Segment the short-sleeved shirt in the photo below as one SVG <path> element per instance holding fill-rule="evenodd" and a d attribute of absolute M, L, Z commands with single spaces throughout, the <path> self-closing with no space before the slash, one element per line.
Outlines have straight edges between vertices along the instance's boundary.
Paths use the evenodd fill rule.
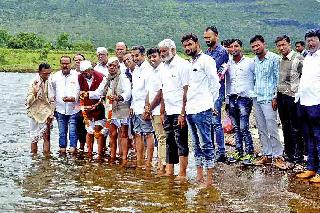
<path fill-rule="evenodd" d="M 165 110 L 168 115 L 180 114 L 182 109 L 183 101 L 184 86 L 188 85 L 188 75 L 191 68 L 190 63 L 186 60 L 183 59 L 176 54 L 170 63 L 164 63 L 163 70 L 160 75 L 160 79 L 162 87 L 162 91 L 165 105 Z"/>

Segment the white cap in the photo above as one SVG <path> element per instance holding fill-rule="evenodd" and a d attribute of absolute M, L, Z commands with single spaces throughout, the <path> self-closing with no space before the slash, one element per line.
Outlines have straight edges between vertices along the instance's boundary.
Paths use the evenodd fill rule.
<path fill-rule="evenodd" d="M 116 57 L 110 57 L 108 60 L 107 66 L 108 65 L 116 61 L 118 61 L 120 60 Z"/>
<path fill-rule="evenodd" d="M 81 61 L 80 64 L 80 70 L 81 72 L 85 71 L 89 69 L 90 69 L 94 68 L 92 67 L 92 63 L 88 60 L 83 60 L 85 61 Z"/>
<path fill-rule="evenodd" d="M 98 47 L 96 51 L 97 54 L 101 53 L 108 54 L 108 52 L 106 48 L 104 47 Z"/>

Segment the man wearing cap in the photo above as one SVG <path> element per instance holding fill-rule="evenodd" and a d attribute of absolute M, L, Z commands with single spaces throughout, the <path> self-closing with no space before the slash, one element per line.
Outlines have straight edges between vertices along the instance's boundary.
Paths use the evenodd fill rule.
<path fill-rule="evenodd" d="M 108 52 L 106 48 L 104 47 L 98 47 L 96 52 L 98 60 L 98 64 L 94 67 L 94 71 L 95 70 L 101 73 L 106 76 L 108 75 L 108 69 L 107 65 L 108 59 Z"/>
<path fill-rule="evenodd" d="M 99 98 L 95 99 L 89 99 L 88 97 L 80 96 L 83 102 L 83 114 L 85 125 L 87 132 L 86 140 L 88 151 L 88 156 L 90 160 L 92 157 L 93 150 L 94 136 L 97 140 L 98 144 L 98 159 L 102 160 L 103 154 L 104 135 L 100 133 L 104 126 L 105 122 L 105 113 L 103 104 L 100 102 Z M 103 80 L 104 76 L 100 73 L 94 70 L 90 61 L 85 60 L 80 62 L 80 71 L 81 73 L 78 78 L 80 89 L 83 92 L 93 91 L 97 89 Z"/>
<path fill-rule="evenodd" d="M 137 46 L 132 48 L 132 53 L 133 59 L 136 64 L 136 68 L 132 74 L 132 94 L 131 111 L 133 124 L 134 138 L 136 146 L 137 154 L 137 166 L 142 167 L 144 163 L 144 150 L 145 146 L 144 141 L 145 140 L 147 144 L 147 159 L 146 168 L 150 170 L 152 161 L 154 148 L 154 141 L 153 134 L 154 130 L 152 124 L 150 115 L 145 115 L 144 113 L 146 104 L 146 100 L 148 92 L 148 86 L 149 76 L 152 72 L 153 69 L 149 63 L 145 59 L 145 48 L 142 46 Z"/>
<path fill-rule="evenodd" d="M 121 74 L 118 58 L 112 56 L 108 61 L 107 65 L 109 73 L 107 77 L 105 77 L 99 87 L 94 91 L 88 91 L 87 96 L 92 99 L 103 97 L 107 97 L 107 102 L 111 101 L 112 107 L 112 114 L 111 121 L 109 129 L 110 143 L 111 155 L 110 162 L 113 163 L 116 159 L 116 155 L 118 134 L 120 134 L 120 142 L 122 150 L 122 155 L 123 165 L 125 165 L 127 161 L 128 147 L 128 134 L 129 114 L 129 110 L 131 94 L 131 85 L 129 80 L 126 76 Z"/>

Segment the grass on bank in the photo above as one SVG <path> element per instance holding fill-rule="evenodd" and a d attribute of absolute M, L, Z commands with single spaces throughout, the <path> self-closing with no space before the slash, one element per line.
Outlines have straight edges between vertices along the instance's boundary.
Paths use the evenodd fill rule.
<path fill-rule="evenodd" d="M 66 51 L 50 50 L 44 49 L 38 50 L 34 50 L 14 49 L 0 48 L 0 72 L 19 72 L 23 73 L 28 72 L 37 72 L 38 65 L 43 62 L 48 62 L 52 67 L 54 71 L 59 70 L 60 66 L 59 63 L 61 55 L 67 55 L 72 58 L 78 52 L 72 51 Z M 96 62 L 97 58 L 95 52 L 80 52 L 85 55 L 86 59 Z"/>
<path fill-rule="evenodd" d="M 38 65 L 43 62 L 46 62 L 50 64 L 54 71 L 60 70 L 60 57 L 63 55 L 69 55 L 72 59 L 74 55 L 80 51 L 72 51 L 52 50 L 44 49 L 36 50 L 14 49 L 0 48 L 0 72 L 17 72 L 22 73 L 37 72 Z M 93 62 L 97 62 L 97 58 L 95 52 L 86 52 L 82 51 L 81 53 L 85 55 L 86 59 L 87 59 Z M 188 57 L 184 54 L 179 52 L 178 54 L 184 58 Z M 252 58 L 252 54 L 245 54 Z M 109 55 L 115 55 L 112 51 Z"/>

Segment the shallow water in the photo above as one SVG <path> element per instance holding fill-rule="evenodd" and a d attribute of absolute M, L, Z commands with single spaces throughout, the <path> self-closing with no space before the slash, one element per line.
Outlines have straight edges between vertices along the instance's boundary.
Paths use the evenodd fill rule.
<path fill-rule="evenodd" d="M 95 162 L 89 163 L 83 160 L 74 160 L 70 158 L 59 158 L 57 154 L 58 147 L 56 127 L 52 132 L 52 158 L 46 159 L 41 154 L 32 158 L 30 154 L 30 145 L 28 137 L 28 122 L 25 112 L 24 101 L 28 83 L 34 74 L 0 73 L 1 82 L 0 89 L 1 105 L 0 112 L 0 122 L 1 126 L 0 137 L 0 212 L 143 212 L 294 212 L 320 212 L 320 186 L 296 180 L 293 173 L 280 171 L 272 167 L 258 168 L 243 168 L 238 165 L 229 166 L 224 164 L 218 165 L 215 170 L 214 185 L 211 189 L 199 189 L 195 183 L 195 169 L 191 158 L 188 171 L 189 184 L 179 184 L 170 179 L 155 177 L 154 172 L 148 173 L 131 169 L 123 169 L 118 166 L 112 166 Z M 41 142 L 38 149 L 41 151 Z"/>

